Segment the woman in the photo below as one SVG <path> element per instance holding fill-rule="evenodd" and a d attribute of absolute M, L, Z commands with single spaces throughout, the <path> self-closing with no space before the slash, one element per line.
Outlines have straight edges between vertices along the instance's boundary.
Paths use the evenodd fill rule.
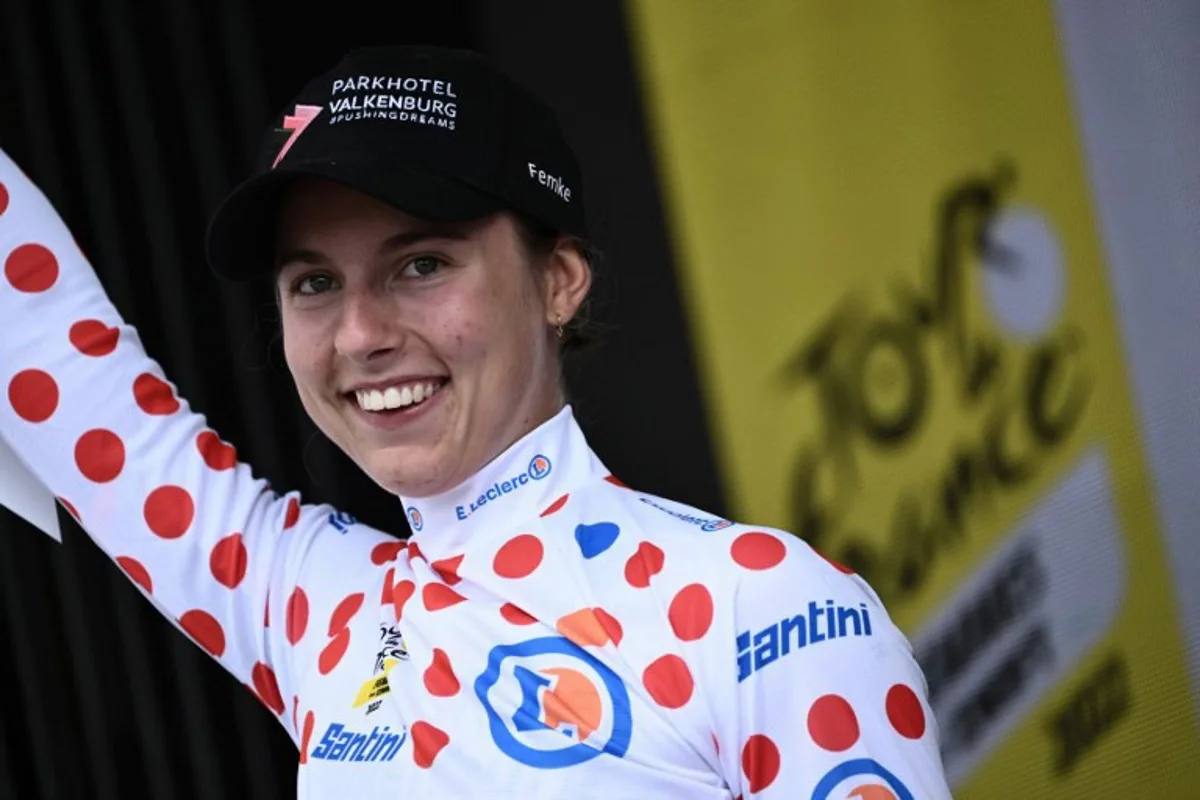
<path fill-rule="evenodd" d="M 277 495 L 177 396 L 117 313 L 51 206 L 7 158 L 0 159 L 0 314 L 6 321 L 0 364 L 9 402 L 0 405 L 0 433 L 161 611 L 261 698 L 298 745 L 300 797 L 948 797 L 923 679 L 906 642 L 868 586 L 784 532 L 751 528 L 621 486 L 589 448 L 560 391 L 559 351 L 591 286 L 579 171 L 550 111 L 471 54 L 424 47 L 357 50 L 306 87 L 270 137 L 260 172 L 232 193 L 209 227 L 208 259 L 223 277 L 275 276 L 288 366 L 305 409 L 319 427 L 380 485 L 399 496 L 414 534 L 406 543 L 290 494 Z"/>

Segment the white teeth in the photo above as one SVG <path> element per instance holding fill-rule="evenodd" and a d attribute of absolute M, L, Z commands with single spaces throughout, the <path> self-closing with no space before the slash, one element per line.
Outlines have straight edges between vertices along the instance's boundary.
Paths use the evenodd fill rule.
<path fill-rule="evenodd" d="M 375 389 L 360 389 L 355 392 L 358 403 L 362 409 L 369 411 L 393 410 L 410 406 L 427 400 L 440 388 L 433 383 L 428 383 L 423 385 L 419 384 L 402 386 L 404 387 L 391 386 L 382 391 Z"/>

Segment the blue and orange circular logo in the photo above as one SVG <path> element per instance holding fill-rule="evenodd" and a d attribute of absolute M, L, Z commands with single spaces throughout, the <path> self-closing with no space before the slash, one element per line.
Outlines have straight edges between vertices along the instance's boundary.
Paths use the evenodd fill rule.
<path fill-rule="evenodd" d="M 619 758 L 624 756 L 631 740 L 632 722 L 628 691 L 618 676 L 607 666 L 565 637 L 550 636 L 492 648 L 486 670 L 475 680 L 475 692 L 487 713 L 490 733 L 497 747 L 512 759 L 536 768 L 551 769 L 577 765 L 605 753 Z"/>
<path fill-rule="evenodd" d="M 538 454 L 532 458 L 528 467 L 528 473 L 529 477 L 535 480 L 540 480 L 544 478 L 551 472 L 552 466 L 550 460 L 543 455 Z"/>
<path fill-rule="evenodd" d="M 849 800 L 913 800 L 913 795 L 897 777 L 873 759 L 864 758 L 850 760 L 840 763 L 823 776 L 813 791 L 812 800 L 827 800 L 834 797 Z"/>
<path fill-rule="evenodd" d="M 415 506 L 411 506 L 406 509 L 406 512 L 409 524 L 413 531 L 421 531 L 423 527 L 423 518 L 419 510 Z"/>

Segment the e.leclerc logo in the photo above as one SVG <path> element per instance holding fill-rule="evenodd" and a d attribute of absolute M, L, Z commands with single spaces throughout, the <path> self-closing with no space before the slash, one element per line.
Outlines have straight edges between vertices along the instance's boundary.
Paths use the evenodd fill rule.
<path fill-rule="evenodd" d="M 419 510 L 414 506 L 409 506 L 406 511 L 410 526 L 414 532 L 418 532 L 422 530 L 423 526 L 423 518 Z"/>
<path fill-rule="evenodd" d="M 633 727 L 627 687 L 611 669 L 565 637 L 550 636 L 492 648 L 486 669 L 475 681 L 475 691 L 488 716 L 490 734 L 497 747 L 510 758 L 531 767 L 547 769 L 567 767 L 583 763 L 604 753 L 623 758 L 628 748 Z"/>
<path fill-rule="evenodd" d="M 823 776 L 813 791 L 812 800 L 828 800 L 832 798 L 854 798 L 858 800 L 914 800 L 914 796 L 897 777 L 873 759 L 861 758 L 841 762 Z"/>
<path fill-rule="evenodd" d="M 474 513 L 488 503 L 499 499 L 525 486 L 531 481 L 540 481 L 549 475 L 552 470 L 552 463 L 546 456 L 539 454 L 533 457 L 524 471 L 505 480 L 495 483 L 466 506 L 460 505 L 456 507 L 456 515 L 459 520 L 465 520 Z"/>

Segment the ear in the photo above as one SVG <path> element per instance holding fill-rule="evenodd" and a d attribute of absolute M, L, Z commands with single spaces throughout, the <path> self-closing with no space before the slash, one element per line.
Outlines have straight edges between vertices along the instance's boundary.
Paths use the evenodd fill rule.
<path fill-rule="evenodd" d="M 591 268 L 572 238 L 564 235 L 560 236 L 547 261 L 544 285 L 544 298 L 548 325 L 564 324 L 573 317 L 589 292 L 592 281 Z"/>

